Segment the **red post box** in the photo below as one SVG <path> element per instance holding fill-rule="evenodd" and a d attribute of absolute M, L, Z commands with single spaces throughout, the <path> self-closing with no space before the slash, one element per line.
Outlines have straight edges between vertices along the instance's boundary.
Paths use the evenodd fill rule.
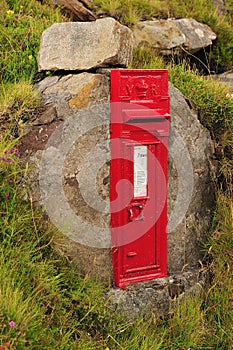
<path fill-rule="evenodd" d="M 167 274 L 167 245 L 166 241 L 167 211 L 167 166 L 168 144 L 170 113 L 169 115 L 168 77 L 168 70 L 137 70 L 117 69 L 111 71 L 111 121 L 110 126 L 111 152 L 110 175 L 110 201 L 112 248 L 112 256 L 115 285 L 124 288 L 127 284 L 162 277 Z"/>

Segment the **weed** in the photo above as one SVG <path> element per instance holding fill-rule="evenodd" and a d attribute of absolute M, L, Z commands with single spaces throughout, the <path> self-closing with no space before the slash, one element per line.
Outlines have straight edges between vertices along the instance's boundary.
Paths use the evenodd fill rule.
<path fill-rule="evenodd" d="M 129 68 L 148 69 L 159 69 L 166 68 L 166 65 L 162 57 L 159 56 L 156 50 L 149 47 L 148 48 L 140 49 L 134 49 L 133 62 L 132 60 L 131 67 Z"/>

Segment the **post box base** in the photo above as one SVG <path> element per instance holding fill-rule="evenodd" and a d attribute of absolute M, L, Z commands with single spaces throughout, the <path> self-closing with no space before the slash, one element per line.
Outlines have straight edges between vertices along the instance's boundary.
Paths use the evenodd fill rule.
<path fill-rule="evenodd" d="M 158 317 L 164 317 L 174 308 L 178 300 L 182 300 L 185 295 L 193 295 L 202 291 L 202 287 L 209 281 L 209 270 L 204 270 L 195 269 L 191 270 L 188 270 L 182 273 L 173 274 L 173 275 L 144 282 L 128 285 L 126 289 L 113 288 L 109 291 L 106 296 L 109 301 L 109 306 L 129 319 L 135 319 L 140 316 L 147 318 L 153 313 Z"/>

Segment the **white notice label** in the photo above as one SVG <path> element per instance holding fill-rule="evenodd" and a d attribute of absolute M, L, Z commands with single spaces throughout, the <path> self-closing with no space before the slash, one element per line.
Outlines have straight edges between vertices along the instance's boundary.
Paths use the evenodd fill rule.
<path fill-rule="evenodd" d="M 147 146 L 134 146 L 134 197 L 142 197 L 147 196 Z"/>

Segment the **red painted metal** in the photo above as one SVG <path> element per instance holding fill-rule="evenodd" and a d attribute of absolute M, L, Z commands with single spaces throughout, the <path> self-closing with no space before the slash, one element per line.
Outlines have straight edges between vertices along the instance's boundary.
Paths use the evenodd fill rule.
<path fill-rule="evenodd" d="M 166 236 L 167 214 L 167 154 L 170 118 L 168 88 L 168 70 L 134 70 L 120 69 L 111 71 L 111 122 L 110 126 L 111 144 L 110 187 L 111 230 L 112 238 L 112 256 L 115 285 L 124 288 L 127 284 L 167 276 L 167 249 Z"/>

